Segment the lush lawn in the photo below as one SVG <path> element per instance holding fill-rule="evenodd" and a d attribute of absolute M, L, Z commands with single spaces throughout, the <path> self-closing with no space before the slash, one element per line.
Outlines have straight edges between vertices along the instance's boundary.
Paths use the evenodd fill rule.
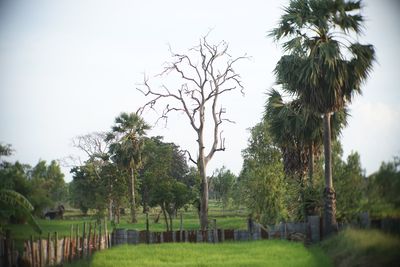
<path fill-rule="evenodd" d="M 340 267 L 361 266 L 371 267 L 374 266 L 400 266 L 400 238 L 388 235 L 376 230 L 361 230 L 347 229 L 332 238 L 322 242 L 321 247 L 333 260 L 336 266 Z"/>
<path fill-rule="evenodd" d="M 286 266 L 311 267 L 332 266 L 330 259 L 324 253 L 320 248 L 316 247 L 308 249 L 299 243 L 277 240 L 262 240 L 264 241 L 244 242 L 230 242 L 219 244 L 202 244 L 184 243 L 130 246 L 128 245 L 120 246 L 104 251 L 96 253 L 90 262 L 81 261 L 73 265 L 67 265 L 68 267 L 77 266 L 103 267 L 114 266 L 122 267 L 147 266 L 220 266 Z"/>
<path fill-rule="evenodd" d="M 400 238 L 388 235 L 376 230 L 361 230 L 347 229 L 329 239 L 324 241 L 319 245 L 307 249 L 300 243 L 276 240 L 269 240 L 250 242 L 225 243 L 216 245 L 210 244 L 174 244 L 127 246 L 121 246 L 95 254 L 91 261 L 80 261 L 67 267 L 85 266 L 89 267 L 106 266 L 116 266 L 120 267 L 129 266 L 322 266 L 331 266 L 344 267 L 356 267 L 400 266 Z"/>

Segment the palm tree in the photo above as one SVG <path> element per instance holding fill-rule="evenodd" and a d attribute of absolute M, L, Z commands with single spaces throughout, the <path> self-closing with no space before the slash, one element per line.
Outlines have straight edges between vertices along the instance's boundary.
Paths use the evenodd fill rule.
<path fill-rule="evenodd" d="M 304 191 L 306 187 L 311 188 L 313 183 L 314 156 L 320 154 L 320 149 L 323 143 L 323 120 L 321 115 L 310 109 L 302 103 L 298 98 L 284 103 L 282 95 L 276 90 L 272 89 L 268 94 L 268 99 L 265 108 L 264 120 L 269 121 L 271 133 L 275 143 L 280 147 L 283 155 L 283 163 L 285 171 L 287 175 L 295 178 L 300 187 L 301 201 L 303 205 L 303 218 L 307 215 L 306 199 L 304 197 Z M 332 122 L 333 138 L 339 136 L 342 128 L 347 124 L 347 109 L 334 113 Z M 308 182 L 306 174 L 308 170 Z"/>
<path fill-rule="evenodd" d="M 32 214 L 33 208 L 32 204 L 22 195 L 14 190 L 2 189 L 0 191 L 0 201 L 1 203 L 9 206 L 14 207 L 13 210 L 19 210 L 24 216 L 27 220 L 28 224 L 38 233 L 41 234 L 42 232 L 41 228 L 38 224 L 34 218 Z M 0 213 L 1 218 L 2 217 L 7 217 L 10 215 L 5 214 L 4 215 L 2 210 Z M 1 226 L 0 229 L 1 231 Z"/>
<path fill-rule="evenodd" d="M 283 89 L 295 95 L 310 108 L 323 115 L 324 119 L 325 188 L 324 193 L 325 204 L 324 211 L 324 230 L 326 236 L 337 230 L 336 213 L 336 195 L 333 187 L 331 149 L 331 116 L 333 112 L 343 109 L 352 100 L 354 95 L 361 92 L 361 85 L 371 71 L 375 56 L 373 45 L 362 45 L 352 38 L 357 36 L 361 33 L 363 17 L 359 12 L 361 5 L 361 1 L 328 0 L 292 0 L 280 19 L 278 27 L 272 30 L 271 34 L 277 41 L 283 39 L 288 40 L 283 43 L 283 48 L 286 53 L 279 61 L 275 69 L 278 84 L 281 84 Z"/>
<path fill-rule="evenodd" d="M 135 188 L 135 180 L 138 171 L 142 165 L 141 153 L 143 149 L 144 138 L 143 138 L 147 131 L 150 127 L 140 116 L 135 113 L 121 113 L 115 120 L 115 124 L 112 128 L 112 132 L 107 135 L 107 140 L 115 140 L 115 142 L 110 145 L 110 151 L 112 155 L 112 160 L 124 168 L 129 171 L 129 198 L 131 213 L 131 223 L 137 223 L 136 215 Z"/>

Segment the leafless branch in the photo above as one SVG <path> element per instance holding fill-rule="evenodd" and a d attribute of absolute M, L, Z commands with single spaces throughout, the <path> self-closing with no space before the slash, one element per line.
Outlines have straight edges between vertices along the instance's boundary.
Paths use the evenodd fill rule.
<path fill-rule="evenodd" d="M 107 154 L 109 145 L 110 145 L 110 141 L 105 141 L 106 133 L 102 132 L 94 132 L 94 133 L 78 136 L 74 138 L 73 137 L 72 144 L 73 146 L 85 152 L 89 159 L 96 159 L 102 158 Z"/>
<path fill-rule="evenodd" d="M 82 162 L 80 158 L 76 156 L 71 155 L 58 159 L 57 160 L 58 164 L 63 167 L 70 168 L 71 168 L 83 165 L 82 164 Z"/>
<path fill-rule="evenodd" d="M 183 154 L 187 154 L 189 159 L 193 164 L 197 165 L 199 163 L 197 161 L 192 158 L 194 157 L 192 157 L 190 152 L 187 150 L 181 150 L 185 153 Z"/>
<path fill-rule="evenodd" d="M 203 158 L 205 166 L 210 161 L 215 152 L 225 150 L 225 140 L 222 136 L 222 132 L 219 128 L 223 122 L 234 122 L 222 116 L 227 112 L 222 107 L 217 111 L 219 96 L 228 92 L 238 90 L 243 94 L 243 85 L 239 74 L 235 72 L 234 68 L 237 62 L 243 59 L 249 59 L 246 55 L 234 58 L 228 53 L 229 46 L 227 42 L 223 41 L 215 45 L 211 44 L 207 41 L 207 35 L 199 39 L 199 44 L 189 49 L 188 53 L 176 53 L 169 47 L 172 58 L 171 62 L 166 63 L 162 72 L 156 76 L 160 78 L 166 75 L 173 73 L 178 74 L 182 82 L 180 86 L 174 89 L 163 84 L 160 90 L 155 90 L 150 86 L 148 78 L 145 76 L 141 87 L 137 89 L 145 96 L 151 98 L 138 111 L 139 115 L 146 109 L 156 110 L 155 106 L 164 102 L 164 106 L 157 122 L 161 119 L 167 121 L 169 115 L 173 112 L 182 112 L 189 120 L 190 124 L 198 136 L 197 140 L 199 149 L 199 157 L 196 161 L 189 155 L 190 161 L 196 164 Z M 213 130 L 211 147 L 206 155 L 204 151 L 205 147 L 204 142 L 204 128 L 206 116 L 206 110 L 209 111 L 213 119 Z"/>

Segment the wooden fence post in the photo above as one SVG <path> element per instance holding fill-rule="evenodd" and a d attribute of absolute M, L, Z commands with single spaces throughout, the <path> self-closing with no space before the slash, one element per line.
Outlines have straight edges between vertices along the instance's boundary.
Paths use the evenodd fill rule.
<path fill-rule="evenodd" d="M 183 242 L 183 215 L 181 211 L 180 216 L 180 242 Z"/>
<path fill-rule="evenodd" d="M 50 259 L 51 261 L 50 257 L 51 257 L 50 251 L 50 247 L 51 235 L 49 232 L 48 235 L 46 243 L 46 264 L 49 265 L 50 265 Z"/>
<path fill-rule="evenodd" d="M 57 265 L 58 263 L 58 255 L 59 257 L 58 252 L 58 233 L 56 232 L 54 232 L 54 265 Z"/>
<path fill-rule="evenodd" d="M 61 249 L 62 255 L 61 260 L 61 264 L 63 265 L 65 261 L 66 257 L 67 258 L 66 254 L 67 256 L 67 239 L 65 235 L 64 236 L 63 241 Z"/>
<path fill-rule="evenodd" d="M 83 227 L 82 239 L 81 243 L 82 245 L 82 249 L 81 258 L 84 258 L 86 255 L 86 251 L 87 249 L 85 240 L 86 236 L 86 222 L 84 222 Z"/>
<path fill-rule="evenodd" d="M 11 238 L 11 234 L 10 230 L 6 230 L 6 236 L 4 242 L 4 256 L 5 266 L 11 266 L 11 257 L 9 256 L 10 252 L 11 242 L 10 243 Z"/>
<path fill-rule="evenodd" d="M 42 258 L 43 254 L 42 251 L 42 247 L 41 236 L 39 236 L 39 238 L 37 242 L 38 244 L 39 260 L 38 265 L 39 263 L 39 267 L 42 267 L 43 266 L 43 262 Z"/>
<path fill-rule="evenodd" d="M 99 234 L 98 247 L 99 252 L 101 249 L 102 232 L 102 225 L 100 220 L 99 227 Z"/>
<path fill-rule="evenodd" d="M 68 261 L 71 262 L 73 258 L 74 247 L 73 246 L 73 225 L 71 225 L 70 232 L 70 240 L 69 247 L 70 245 L 69 253 L 69 257 Z"/>
<path fill-rule="evenodd" d="M 80 258 L 79 245 L 79 225 L 76 225 L 76 235 L 74 239 L 75 239 L 75 258 L 79 259 Z"/>
<path fill-rule="evenodd" d="M 89 226 L 89 230 L 87 240 L 87 257 L 90 257 L 91 255 L 92 250 L 91 245 L 91 240 L 92 236 L 91 235 L 92 228 L 92 224 L 90 221 Z"/>
<path fill-rule="evenodd" d="M 30 243 L 31 251 L 31 266 L 34 267 L 35 267 L 36 264 L 35 263 L 34 248 L 33 235 L 31 235 Z"/>
<path fill-rule="evenodd" d="M 105 216 L 104 221 L 104 229 L 105 243 L 105 247 L 106 249 L 109 248 L 109 244 L 108 233 L 107 224 L 107 220 Z"/>
<path fill-rule="evenodd" d="M 94 223 L 93 234 L 93 248 L 94 252 L 96 250 L 96 246 L 97 242 L 95 241 L 97 241 L 96 236 L 97 226 L 97 222 Z"/>

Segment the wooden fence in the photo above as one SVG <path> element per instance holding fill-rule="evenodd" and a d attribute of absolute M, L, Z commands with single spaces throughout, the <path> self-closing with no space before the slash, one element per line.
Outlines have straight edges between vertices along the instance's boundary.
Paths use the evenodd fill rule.
<path fill-rule="evenodd" d="M 181 227 L 179 231 L 157 232 L 152 232 L 148 230 L 141 231 L 121 229 L 115 229 L 111 234 L 107 232 L 107 228 L 106 221 L 100 224 L 83 223 L 83 227 L 79 228 L 79 225 L 71 226 L 69 236 L 59 236 L 56 232 L 44 238 L 26 240 L 23 245 L 23 252 L 19 253 L 15 248 L 14 240 L 13 242 L 8 234 L 5 238 L 0 236 L 0 267 L 36 267 L 62 265 L 67 262 L 90 257 L 96 251 L 102 250 L 116 245 L 125 244 L 145 244 L 175 242 L 206 242 L 217 243 L 227 241 L 242 241 L 268 239 L 287 239 L 313 243 L 318 243 L 321 239 L 321 233 L 322 227 L 320 218 L 317 216 L 310 216 L 307 223 L 302 222 L 288 223 L 283 223 L 265 228 L 249 219 L 247 230 L 220 229 L 216 229 L 216 222 L 214 222 L 214 228 L 207 231 L 195 230 L 185 230 Z M 400 223 L 400 219 L 387 219 L 376 221 L 370 221 L 368 218 L 366 226 L 358 225 L 362 228 L 376 228 L 384 230 L 391 233 L 398 231 Z M 342 225 L 341 230 L 347 225 Z"/>
<path fill-rule="evenodd" d="M 22 255 L 15 249 L 14 242 L 7 238 L 0 239 L 0 263 L 0 267 L 27 266 L 33 267 L 56 266 L 61 266 L 67 262 L 71 262 L 77 259 L 89 258 L 95 251 L 106 249 L 111 246 L 111 242 L 110 235 L 107 230 L 106 222 L 102 223 L 84 223 L 80 231 L 79 225 L 71 226 L 70 235 L 61 237 L 55 231 L 54 234 L 48 234 L 47 238 L 39 238 L 35 241 L 32 236 L 31 239 L 24 241 Z"/>

